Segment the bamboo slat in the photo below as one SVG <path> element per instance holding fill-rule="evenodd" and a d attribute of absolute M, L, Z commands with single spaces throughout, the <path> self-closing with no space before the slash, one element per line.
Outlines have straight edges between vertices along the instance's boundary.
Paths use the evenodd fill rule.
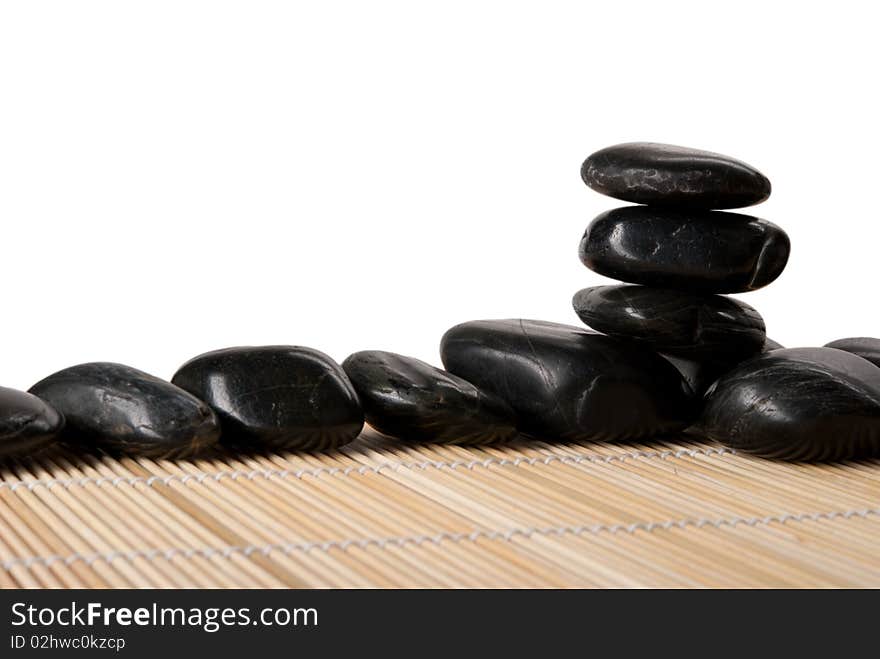
<path fill-rule="evenodd" d="M 831 465 L 789 464 L 750 458 L 721 447 L 685 439 L 645 445 L 602 443 L 550 444 L 524 440 L 505 447 L 405 446 L 368 431 L 356 442 L 333 454 L 217 455 L 188 463 L 54 453 L 0 467 L 0 588 L 229 587 L 880 587 L 880 461 Z"/>

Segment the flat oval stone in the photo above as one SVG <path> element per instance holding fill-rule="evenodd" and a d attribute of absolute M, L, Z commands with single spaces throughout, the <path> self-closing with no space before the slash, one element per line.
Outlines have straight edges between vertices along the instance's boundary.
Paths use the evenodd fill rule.
<path fill-rule="evenodd" d="M 326 354 L 310 348 L 295 346 L 264 346 L 260 347 L 234 347 L 206 353 L 191 359 L 179 369 L 172 379 L 173 383 L 203 400 L 214 409 L 220 419 L 223 442 L 230 445 L 281 450 L 323 450 L 338 447 L 356 438 L 362 429 L 364 417 L 356 392 L 342 368 Z"/>
<path fill-rule="evenodd" d="M 716 153 L 672 145 L 642 142 L 620 144 L 602 149 L 589 156 L 582 165 L 581 176 L 589 187 L 602 194 L 634 203 L 681 208 L 706 209 L 724 209 L 745 207 L 761 203 L 771 195 L 771 182 L 754 167 L 733 158 Z"/>
<path fill-rule="evenodd" d="M 0 458 L 17 457 L 28 457 L 55 443 L 64 425 L 64 417 L 55 409 L 37 396 L 10 388 L 0 387 Z"/>
<path fill-rule="evenodd" d="M 840 460 L 880 456 L 880 368 L 857 355 L 831 348 L 797 348 L 772 351 L 744 362 L 726 374 L 709 390 L 699 428 L 700 434 L 739 450 L 765 457 L 801 461 Z"/>
<path fill-rule="evenodd" d="M 717 359 L 730 357 L 743 358 L 757 354 L 763 348 L 766 338 L 764 320 L 754 308 L 737 300 L 723 296 L 694 293 L 643 286 L 620 285 L 616 286 L 600 286 L 583 289 L 574 295 L 573 304 L 576 313 L 586 325 L 604 334 L 637 340 L 646 344 L 658 351 L 689 357 L 710 356 Z"/>
<path fill-rule="evenodd" d="M 702 399 L 707 390 L 724 374 L 749 357 L 742 358 L 738 356 L 716 357 L 712 355 L 703 355 L 695 357 L 687 357 L 666 353 L 661 353 L 663 357 L 672 363 L 680 372 L 698 399 Z M 759 353 L 769 352 L 773 350 L 784 349 L 782 345 L 768 337 Z"/>
<path fill-rule="evenodd" d="M 49 376 L 31 387 L 30 392 L 50 403 L 66 417 L 66 426 L 62 437 L 68 444 L 86 448 L 98 447 L 115 453 L 169 459 L 190 457 L 215 444 L 219 437 L 218 420 L 208 406 L 188 393 L 159 378 L 122 364 L 98 362 L 73 366 Z"/>
<path fill-rule="evenodd" d="M 463 323 L 447 331 L 441 342 L 441 356 L 447 370 L 500 397 L 513 408 L 522 431 L 548 439 L 579 440 L 614 440 L 646 438 L 683 429 L 690 423 L 693 410 L 690 391 L 678 371 L 660 356 L 631 342 L 592 333 L 570 326 L 531 320 L 488 320 Z"/>
<path fill-rule="evenodd" d="M 880 339 L 867 337 L 854 337 L 837 340 L 827 344 L 825 347 L 839 349 L 859 356 L 880 367 Z"/>
<path fill-rule="evenodd" d="M 515 416 L 512 409 L 497 396 L 481 390 L 465 380 L 417 359 L 383 351 L 362 351 L 349 356 L 342 364 L 357 391 L 368 423 L 381 433 L 405 441 L 420 441 L 455 444 L 480 444 L 511 439 L 516 433 Z"/>
<path fill-rule="evenodd" d="M 610 210 L 596 217 L 587 228 L 580 244 L 580 258 L 587 267 L 603 275 L 626 282 L 707 293 L 735 293 L 756 290 L 774 281 L 783 271 L 788 261 L 790 246 L 788 235 L 773 223 L 746 215 L 713 211 L 697 211 L 683 212 L 640 206 L 632 206 Z"/>

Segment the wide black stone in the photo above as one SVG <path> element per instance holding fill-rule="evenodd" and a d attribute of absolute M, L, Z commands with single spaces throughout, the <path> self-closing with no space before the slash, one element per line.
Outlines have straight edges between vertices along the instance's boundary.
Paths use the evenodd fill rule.
<path fill-rule="evenodd" d="M 215 444 L 219 436 L 218 420 L 208 406 L 191 395 L 168 382 L 128 366 L 112 363 L 87 363 L 68 368 L 49 376 L 31 387 L 30 392 L 47 401 L 66 417 L 66 425 L 62 438 L 69 444 L 86 448 L 100 447 L 112 452 L 156 458 L 183 458 L 190 457 Z"/>
<path fill-rule="evenodd" d="M 703 436 L 719 441 L 738 450 L 766 457 L 793 460 L 836 460 L 880 456 L 880 368 L 857 355 L 831 348 L 797 348 L 772 351 L 746 361 L 723 376 L 709 391 L 698 429 Z"/>
<path fill-rule="evenodd" d="M 854 337 L 837 340 L 827 344 L 825 347 L 834 348 L 855 354 L 869 361 L 880 367 L 880 339 L 867 337 Z"/>
<path fill-rule="evenodd" d="M 618 199 L 657 206 L 702 209 L 722 209 L 746 207 L 762 202 L 770 196 L 771 185 L 768 179 L 755 168 L 738 160 L 720 154 L 677 146 L 644 142 L 618 144 L 599 150 L 588 157 L 582 165 L 581 175 L 585 183 L 595 191 Z"/>
<path fill-rule="evenodd" d="M 640 206 L 631 206 L 611 210 L 599 215 L 590 223 L 580 243 L 580 258 L 586 266 L 602 275 L 632 283 L 709 293 L 736 293 L 758 289 L 774 281 L 784 269 L 790 253 L 790 242 L 785 232 L 771 222 L 745 215 L 713 211 L 697 211 L 683 212 Z"/>
<path fill-rule="evenodd" d="M 515 410 L 521 431 L 549 439 L 580 440 L 618 440 L 650 437 L 683 429 L 690 423 L 693 407 L 689 388 L 675 368 L 660 356 L 631 342 L 592 333 L 570 326 L 531 320 L 489 320 L 466 322 L 447 331 L 441 343 L 441 359 L 449 371 L 502 398 Z"/>
<path fill-rule="evenodd" d="M 698 399 L 702 398 L 711 385 L 715 383 L 718 379 L 748 357 L 731 356 L 721 357 L 710 355 L 704 355 L 696 357 L 686 357 L 665 353 L 660 353 L 678 369 Z M 768 337 L 759 353 L 767 352 L 783 348 L 783 346 Z"/>
<path fill-rule="evenodd" d="M 64 417 L 55 409 L 37 396 L 10 388 L 0 387 L 0 458 L 30 456 L 53 444 L 64 426 Z"/>
<path fill-rule="evenodd" d="M 265 346 L 261 347 L 234 347 L 205 353 L 185 363 L 172 378 L 172 382 L 208 403 L 219 416 L 222 427 L 222 442 L 232 445 L 283 450 L 320 450 L 331 449 L 347 443 L 359 435 L 364 422 L 364 416 L 353 386 L 340 366 L 328 356 L 314 349 L 296 346 Z"/>
<path fill-rule="evenodd" d="M 362 351 L 349 356 L 342 364 L 357 391 L 368 423 L 383 434 L 405 441 L 421 441 L 456 444 L 478 444 L 511 439 L 516 433 L 515 416 L 511 408 L 497 396 L 481 390 L 465 380 L 417 359 L 383 351 Z"/>
<path fill-rule="evenodd" d="M 728 297 L 633 285 L 601 286 L 583 289 L 573 296 L 573 305 L 576 313 L 586 325 L 604 334 L 637 340 L 659 351 L 687 357 L 711 356 L 718 359 L 747 357 L 758 353 L 763 348 L 766 338 L 764 321 L 758 312 L 749 305 Z"/>

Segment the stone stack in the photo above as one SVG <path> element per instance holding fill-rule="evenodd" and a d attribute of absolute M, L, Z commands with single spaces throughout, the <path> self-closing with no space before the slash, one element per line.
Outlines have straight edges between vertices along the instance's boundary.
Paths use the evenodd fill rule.
<path fill-rule="evenodd" d="M 770 197 L 771 182 L 754 167 L 732 158 L 704 151 L 654 143 L 628 143 L 602 149 L 588 157 L 582 166 L 581 177 L 590 188 L 615 198 L 640 204 L 613 209 L 596 217 L 587 228 L 580 245 L 580 259 L 591 270 L 628 284 L 585 288 L 572 299 L 575 311 L 586 325 L 606 335 L 629 339 L 664 355 L 680 370 L 699 398 L 715 380 L 734 365 L 765 350 L 782 347 L 766 338 L 764 320 L 753 307 L 723 294 L 748 292 L 769 284 L 781 274 L 787 262 L 791 246 L 787 234 L 775 224 L 752 216 L 721 211 L 760 203 Z"/>
<path fill-rule="evenodd" d="M 790 251 L 789 237 L 778 226 L 756 217 L 722 211 L 760 203 L 770 195 L 770 181 L 750 165 L 718 154 L 653 143 L 629 143 L 602 149 L 585 160 L 581 174 L 587 185 L 598 192 L 639 205 L 614 209 L 598 216 L 588 227 L 580 246 L 580 259 L 593 271 L 630 284 L 587 288 L 575 294 L 573 304 L 582 321 L 597 331 L 649 347 L 673 363 L 691 385 L 700 414 L 691 429 L 701 437 L 717 440 L 736 449 L 766 457 L 794 460 L 839 460 L 880 455 L 880 341 L 868 338 L 843 339 L 820 348 L 785 349 L 766 338 L 764 322 L 755 309 L 723 294 L 749 292 L 773 282 L 784 270 Z"/>

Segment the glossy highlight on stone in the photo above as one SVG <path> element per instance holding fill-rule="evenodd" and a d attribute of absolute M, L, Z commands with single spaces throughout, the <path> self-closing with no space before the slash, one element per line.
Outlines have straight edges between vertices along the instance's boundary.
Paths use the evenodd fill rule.
<path fill-rule="evenodd" d="M 765 457 L 801 461 L 831 461 L 880 456 L 880 368 L 857 355 L 831 348 L 796 348 L 771 351 L 744 362 L 723 376 L 709 391 L 698 429 L 706 438 L 716 440 L 738 450 Z"/>
<path fill-rule="evenodd" d="M 774 281 L 783 272 L 789 256 L 790 244 L 787 234 L 775 224 L 752 216 L 714 211 L 673 211 L 641 206 L 632 206 L 614 209 L 601 214 L 590 223 L 581 241 L 579 253 L 582 262 L 593 271 L 614 279 L 637 284 L 707 293 L 735 293 L 756 290 Z"/>
<path fill-rule="evenodd" d="M 715 153 L 678 146 L 645 142 L 634 142 L 616 145 L 599 150 L 588 157 L 581 167 L 582 180 L 592 189 L 604 195 L 631 202 L 659 206 L 710 210 L 748 207 L 760 203 L 771 195 L 771 182 L 754 167 L 733 158 Z"/>
<path fill-rule="evenodd" d="M 236 446 L 285 450 L 328 450 L 345 444 L 357 437 L 364 423 L 364 416 L 353 386 L 340 366 L 327 355 L 311 348 L 296 346 L 263 346 L 259 347 L 236 347 L 212 351 L 193 358 L 181 367 L 172 379 L 173 383 L 203 400 L 214 409 L 221 421 L 223 443 Z"/>
<path fill-rule="evenodd" d="M 515 417 L 511 408 L 497 396 L 483 391 L 465 380 L 417 359 L 383 351 L 362 351 L 350 355 L 342 365 L 357 391 L 368 423 L 379 432 L 406 442 L 427 442 L 457 444 L 481 444 L 511 439 L 516 433 Z"/>
<path fill-rule="evenodd" d="M 855 354 L 867 360 L 880 367 L 880 339 L 868 337 L 854 337 L 837 340 L 827 344 L 825 347 L 834 348 Z"/>
<path fill-rule="evenodd" d="M 48 402 L 64 415 L 66 424 L 62 437 L 69 445 L 87 448 L 101 448 L 114 453 L 155 458 L 188 458 L 215 444 L 219 436 L 218 420 L 209 407 L 193 396 L 164 380 L 122 364 L 98 362 L 73 366 L 49 376 L 31 387 L 30 392 Z"/>
<path fill-rule="evenodd" d="M 573 304 L 576 313 L 586 325 L 597 331 L 608 335 L 634 339 L 647 344 L 658 351 L 689 357 L 710 356 L 714 358 L 738 357 L 742 358 L 756 354 L 763 348 L 766 338 L 764 320 L 753 307 L 728 297 L 633 285 L 587 287 L 574 295 Z"/>
<path fill-rule="evenodd" d="M 683 429 L 690 423 L 693 412 L 690 390 L 677 370 L 660 356 L 631 342 L 588 332 L 579 328 L 540 321 L 511 319 L 466 322 L 447 331 L 441 342 L 441 356 L 447 370 L 498 396 L 514 408 L 521 431 L 546 439 L 579 440 L 617 440 L 647 438 Z"/>
<path fill-rule="evenodd" d="M 32 394 L 0 386 L 0 459 L 12 457 L 29 457 L 54 444 L 64 425 L 64 416 L 50 405 Z"/>

